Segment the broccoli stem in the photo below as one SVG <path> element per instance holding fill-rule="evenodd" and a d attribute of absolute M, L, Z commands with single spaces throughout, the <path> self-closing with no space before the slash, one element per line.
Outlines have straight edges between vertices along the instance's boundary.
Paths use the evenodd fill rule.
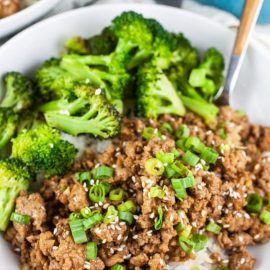
<path fill-rule="evenodd" d="M 197 100 L 181 95 L 181 99 L 186 107 L 190 110 L 204 118 L 208 126 L 209 125 L 210 126 L 215 122 L 216 118 L 217 115 L 219 111 L 218 107 L 217 107 L 213 104 L 208 103 Z"/>
<path fill-rule="evenodd" d="M 0 144 L 0 149 L 4 147 L 7 144 L 14 134 L 15 130 L 15 126 L 13 127 L 7 127 L 3 133 L 2 135 L 1 133 Z"/>
<path fill-rule="evenodd" d="M 76 61 L 84 65 L 99 65 L 108 66 L 111 60 L 111 56 L 109 55 L 97 55 L 99 56 L 93 55 L 80 56 L 76 55 L 66 55 L 63 57 L 63 61 L 73 62 Z"/>
<path fill-rule="evenodd" d="M 0 190 L 0 210 L 1 208 L 0 215 L 0 229 L 1 231 L 5 231 L 9 223 L 10 217 L 12 212 L 14 208 L 15 202 L 18 195 L 21 190 L 16 187 L 1 187 Z"/>
<path fill-rule="evenodd" d="M 69 102 L 65 99 L 61 100 L 57 100 L 49 102 L 44 104 L 39 107 L 39 110 L 43 112 L 52 111 L 56 111 L 63 110 L 63 114 L 67 113 L 70 114 L 74 114 L 84 108 L 87 104 L 86 100 L 82 98 L 78 98 L 72 102 Z"/>
<path fill-rule="evenodd" d="M 103 132 L 103 128 L 105 128 L 106 122 L 103 121 L 101 124 L 99 120 L 103 120 L 104 119 L 88 119 L 90 114 L 91 115 L 94 113 L 88 113 L 83 117 L 73 117 L 65 115 L 63 115 L 53 112 L 46 112 L 45 115 L 46 120 L 49 125 L 62 130 L 72 135 L 76 136 L 80 133 L 92 134 L 95 136 L 105 137 L 107 132 Z M 78 126 L 80 127 L 80 131 L 78 133 Z"/>

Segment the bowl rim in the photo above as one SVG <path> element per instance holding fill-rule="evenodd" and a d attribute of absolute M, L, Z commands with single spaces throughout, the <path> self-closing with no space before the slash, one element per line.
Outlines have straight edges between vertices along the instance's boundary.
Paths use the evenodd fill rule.
<path fill-rule="evenodd" d="M 77 13 L 85 12 L 88 10 L 101 10 L 104 8 L 109 8 L 123 10 L 132 10 L 141 9 L 142 7 L 151 8 L 152 10 L 157 9 L 159 10 L 164 9 L 181 14 L 187 14 L 191 19 L 193 18 L 209 25 L 211 25 L 217 29 L 230 33 L 230 35 L 234 34 L 234 31 L 226 26 L 207 17 L 191 11 L 179 8 L 166 5 L 156 4 L 127 3 L 125 4 L 118 3 L 116 4 L 109 3 L 107 4 L 97 4 L 70 10 L 54 15 L 43 20 L 37 22 L 33 24 L 16 34 L 6 42 L 0 47 L 0 51 L 1 53 L 18 40 L 19 40 L 29 33 L 33 32 L 37 29 L 44 27 L 48 24 L 52 23 L 66 17 L 73 16 Z M 2 20 L 10 21 L 15 17 L 22 17 L 26 14 L 30 13 L 35 10 L 38 10 L 42 6 L 46 4 L 48 0 L 41 0 L 22 11 L 3 19 Z M 257 48 L 257 53 L 261 53 L 258 46 L 254 42 L 250 42 L 249 46 L 255 49 Z M 264 54 L 264 56 L 270 60 L 270 55 Z M 55 4 L 61 0 L 51 0 Z M 0 21 L 0 25 L 1 27 L 1 19 Z"/>

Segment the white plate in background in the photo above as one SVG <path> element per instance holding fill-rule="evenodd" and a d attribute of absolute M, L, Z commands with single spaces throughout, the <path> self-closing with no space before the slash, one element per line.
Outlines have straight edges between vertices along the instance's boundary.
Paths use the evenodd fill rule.
<path fill-rule="evenodd" d="M 99 5 L 75 10 L 52 17 L 37 24 L 25 30 L 10 40 L 0 48 L 0 57 L 1 61 L 0 70 L 0 78 L 5 73 L 12 70 L 19 71 L 30 75 L 43 61 L 53 56 L 59 56 L 66 38 L 76 35 L 81 35 L 87 37 L 97 33 L 104 27 L 110 24 L 111 19 L 125 10 L 134 10 L 144 14 L 147 17 L 151 17 L 155 18 L 163 24 L 165 28 L 171 31 L 182 31 L 193 42 L 191 43 L 202 51 L 211 46 L 216 47 L 223 52 L 227 63 L 229 57 L 234 38 L 234 34 L 225 27 L 198 15 L 179 9 L 164 6 L 152 5 L 138 5 L 134 4 L 124 5 L 119 5 Z M 261 53 L 256 46 L 251 45 L 248 50 L 233 97 L 232 103 L 235 108 L 239 108 L 246 111 L 253 122 L 257 123 L 270 125 L 270 77 L 269 73 L 270 59 Z M 6 242 L 0 237 L 0 270 L 18 270 L 18 262 L 14 254 L 10 251 Z M 269 270 L 270 266 L 268 258 L 268 254 L 270 250 L 270 244 L 253 248 L 252 250 L 258 260 L 256 269 L 263 270 Z"/>

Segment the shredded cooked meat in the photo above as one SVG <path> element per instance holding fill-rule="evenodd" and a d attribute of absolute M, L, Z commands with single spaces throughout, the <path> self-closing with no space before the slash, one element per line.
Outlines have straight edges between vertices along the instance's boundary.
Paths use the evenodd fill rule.
<path fill-rule="evenodd" d="M 175 227 L 180 221 L 179 210 L 184 211 L 192 228 L 192 233 L 204 233 L 205 226 L 211 221 L 221 226 L 221 231 L 216 238 L 218 243 L 228 253 L 230 270 L 252 270 L 256 262 L 247 251 L 246 246 L 264 241 L 270 237 L 270 227 L 262 223 L 256 215 L 250 214 L 245 210 L 247 194 L 256 193 L 268 198 L 270 194 L 270 129 L 259 127 L 249 124 L 247 119 L 225 106 L 221 111 L 218 121 L 224 125 L 227 137 L 222 139 L 218 134 L 219 125 L 212 129 L 208 128 L 199 117 L 189 112 L 184 118 L 164 116 L 157 121 L 149 121 L 138 119 L 124 119 L 121 133 L 103 153 L 96 155 L 89 151 L 77 162 L 69 173 L 62 177 L 55 176 L 45 181 L 40 193 L 28 194 L 21 194 L 16 203 L 16 212 L 30 216 L 32 220 L 28 226 L 14 223 L 10 226 L 5 235 L 6 239 L 12 243 L 13 247 L 20 255 L 22 265 L 25 269 L 68 270 L 92 269 L 101 270 L 119 263 L 130 269 L 138 270 L 143 269 L 162 270 L 169 261 L 184 261 L 197 255 L 193 253 L 188 255 L 178 244 L 178 234 Z M 148 141 L 142 138 L 142 133 L 145 126 L 157 128 L 166 121 L 175 129 L 184 122 L 190 129 L 191 135 L 198 137 L 205 143 L 220 153 L 218 162 L 207 171 L 200 166 L 191 169 L 197 185 L 187 190 L 188 196 L 182 201 L 177 200 L 174 191 L 168 179 L 163 176 L 151 176 L 146 173 L 144 166 L 145 162 L 159 151 L 170 152 L 176 147 L 174 134 L 166 133 L 160 138 L 154 138 Z M 101 203 L 94 203 L 89 200 L 87 184 L 80 184 L 76 179 L 74 172 L 92 170 L 98 164 L 103 164 L 114 168 L 114 176 L 108 179 L 113 188 L 122 187 L 137 206 L 133 224 L 129 225 L 122 221 L 117 220 L 110 224 L 100 223 L 87 232 L 90 239 L 98 244 L 98 258 L 88 261 L 86 258 L 86 244 L 74 244 L 68 224 L 68 218 L 71 212 L 76 212 L 85 207 L 105 213 L 109 205 L 118 205 L 107 198 Z M 150 188 L 158 184 L 166 191 L 163 199 L 151 198 L 149 194 Z M 154 230 L 153 224 L 158 215 L 157 209 L 160 204 L 164 213 L 161 230 Z M 226 264 L 219 253 L 212 253 L 212 259 L 219 265 Z M 209 237 L 214 235 L 208 232 Z"/>

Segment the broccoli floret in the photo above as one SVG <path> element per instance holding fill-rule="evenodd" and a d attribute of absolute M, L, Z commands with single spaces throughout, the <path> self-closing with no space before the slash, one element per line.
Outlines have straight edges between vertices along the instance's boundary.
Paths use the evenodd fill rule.
<path fill-rule="evenodd" d="M 210 100 L 216 93 L 223 83 L 224 79 L 223 73 L 224 67 L 224 59 L 222 55 L 219 51 L 214 48 L 209 48 L 205 53 L 203 59 L 201 63 L 197 68 L 193 69 L 190 75 L 189 79 L 189 83 L 194 87 L 199 87 L 205 98 Z"/>
<path fill-rule="evenodd" d="M 105 97 L 102 93 L 101 89 L 95 89 L 89 86 L 83 85 L 79 85 L 74 88 L 74 97 L 67 97 L 54 101 L 49 102 L 41 106 L 40 109 L 44 114 L 48 125 L 62 130 L 72 135 L 85 134 L 90 134 L 95 137 L 104 138 L 108 138 L 117 135 L 120 129 L 120 117 L 118 112 L 107 101 Z"/>
<path fill-rule="evenodd" d="M 137 111 L 139 116 L 143 116 L 149 118 L 157 118 L 161 114 L 172 114 L 182 116 L 185 114 L 185 109 L 179 96 L 174 86 L 170 81 L 167 76 L 152 63 L 148 63 L 141 67 L 138 72 Z"/>
<path fill-rule="evenodd" d="M 15 205 L 15 201 L 20 192 L 28 189 L 29 184 L 31 179 L 32 179 L 32 175 L 30 171 L 23 162 L 17 159 L 9 158 L 11 159 L 1 160 L 0 163 L 0 210 L 1 208 L 0 215 L 0 230 L 5 231 L 9 223 L 10 217 Z"/>
<path fill-rule="evenodd" d="M 182 95 L 181 98 L 185 107 L 191 111 L 197 114 L 203 118 L 208 126 L 210 126 L 210 127 L 214 125 L 216 121 L 216 117 L 219 111 L 218 107 L 211 103 L 207 103 L 207 102 L 192 98 L 188 97 Z"/>
<path fill-rule="evenodd" d="M 69 53 L 83 54 L 100 55 L 106 55 L 112 53 L 115 49 L 117 42 L 117 38 L 113 33 L 109 27 L 107 27 L 103 29 L 103 30 L 100 34 L 93 36 L 88 39 L 85 39 L 81 37 L 75 37 L 71 38 L 66 42 L 65 47 L 67 48 Z"/>
<path fill-rule="evenodd" d="M 60 67 L 60 59 L 53 58 L 46 61 L 36 72 L 35 76 L 39 89 L 41 95 L 44 100 L 49 100 L 59 98 L 68 93 L 72 90 L 76 82 L 76 78 Z"/>
<path fill-rule="evenodd" d="M 4 81 L 5 93 L 4 97 L 0 103 L 0 107 L 7 108 L 13 108 L 14 112 L 19 112 L 29 108 L 32 104 L 33 103 L 34 89 L 33 83 L 26 77 L 20 73 L 18 72 L 8 72 L 4 77 Z"/>
<path fill-rule="evenodd" d="M 32 130 L 25 130 L 20 133 L 17 137 L 12 140 L 12 157 L 20 159 L 27 165 L 36 173 L 44 173 L 47 178 L 54 175 L 60 175 L 67 171 L 70 167 L 74 161 L 76 153 L 76 149 L 73 145 L 66 141 L 61 139 L 60 132 L 46 125 L 41 125 L 36 128 Z"/>
<path fill-rule="evenodd" d="M 15 134 L 18 123 L 18 115 L 15 113 L 14 113 L 12 109 L 8 108 L 0 108 L 0 149 L 3 149 L 8 143 Z"/>

